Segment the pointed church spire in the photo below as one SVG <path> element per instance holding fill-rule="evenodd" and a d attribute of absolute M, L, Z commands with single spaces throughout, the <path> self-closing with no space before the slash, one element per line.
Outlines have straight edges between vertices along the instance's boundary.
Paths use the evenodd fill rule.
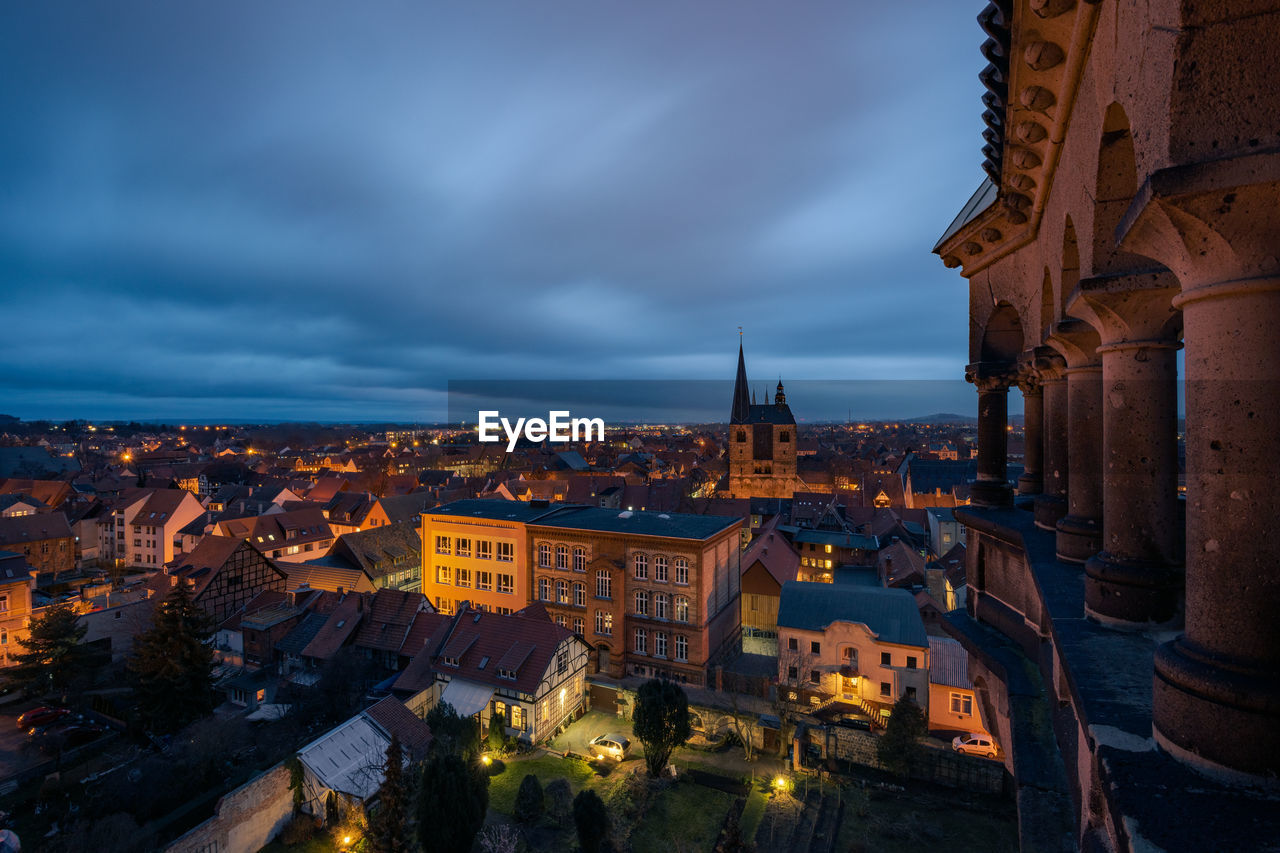
<path fill-rule="evenodd" d="M 739 327 L 740 340 L 739 355 L 731 413 L 731 423 L 744 423 L 748 421 L 750 416 L 750 404 L 743 349 L 741 339 L 741 327 Z"/>
<path fill-rule="evenodd" d="M 780 378 L 776 389 L 775 400 L 775 405 L 784 405 L 786 401 L 784 390 L 781 378 Z"/>

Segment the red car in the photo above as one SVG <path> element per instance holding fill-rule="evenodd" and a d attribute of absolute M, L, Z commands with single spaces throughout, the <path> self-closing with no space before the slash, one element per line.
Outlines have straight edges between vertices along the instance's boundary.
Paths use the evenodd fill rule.
<path fill-rule="evenodd" d="M 71 713 L 69 709 L 44 706 L 29 710 L 17 718 L 17 726 L 21 729 L 29 729 L 37 727 L 46 726 L 67 716 Z"/>

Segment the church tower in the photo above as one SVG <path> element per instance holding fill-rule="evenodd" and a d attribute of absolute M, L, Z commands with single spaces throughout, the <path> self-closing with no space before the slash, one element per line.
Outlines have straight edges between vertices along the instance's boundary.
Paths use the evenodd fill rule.
<path fill-rule="evenodd" d="M 805 488 L 797 476 L 796 423 L 786 399 L 782 382 L 778 383 L 773 403 L 755 404 L 749 392 L 741 340 L 729 424 L 729 495 L 735 498 L 759 497 L 776 498 L 791 498 L 793 492 Z"/>

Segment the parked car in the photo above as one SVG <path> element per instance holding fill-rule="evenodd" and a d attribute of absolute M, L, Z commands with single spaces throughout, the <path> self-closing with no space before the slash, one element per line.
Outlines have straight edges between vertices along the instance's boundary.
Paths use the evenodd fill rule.
<path fill-rule="evenodd" d="M 28 730 L 33 728 L 47 726 L 71 714 L 70 709 L 46 706 L 42 706 L 30 710 L 19 716 L 17 720 L 18 729 Z"/>
<path fill-rule="evenodd" d="M 73 749 L 91 742 L 104 734 L 105 729 L 96 725 L 81 723 L 71 725 L 53 727 L 45 732 L 40 744 L 45 748 L 53 750 L 60 748 L 64 750 Z"/>
<path fill-rule="evenodd" d="M 968 733 L 954 738 L 952 742 L 953 750 L 958 753 L 984 756 L 988 758 L 996 758 L 999 748 L 991 735 L 982 733 Z"/>
<path fill-rule="evenodd" d="M 850 714 L 843 714 L 834 722 L 839 726 L 866 731 L 871 731 L 873 727 L 872 721 L 866 717 Z"/>
<path fill-rule="evenodd" d="M 629 739 L 619 734 L 605 734 L 593 738 L 589 743 L 594 753 L 600 757 L 607 757 L 621 762 L 626 758 L 631 746 Z"/>

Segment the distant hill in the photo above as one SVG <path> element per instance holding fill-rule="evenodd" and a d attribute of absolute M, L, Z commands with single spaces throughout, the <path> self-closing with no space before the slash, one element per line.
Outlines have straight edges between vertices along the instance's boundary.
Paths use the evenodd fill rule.
<path fill-rule="evenodd" d="M 937 413 L 935 414 L 907 419 L 902 422 L 908 423 L 949 424 L 976 424 L 978 419 L 974 416 L 963 415 L 952 413 Z"/>

